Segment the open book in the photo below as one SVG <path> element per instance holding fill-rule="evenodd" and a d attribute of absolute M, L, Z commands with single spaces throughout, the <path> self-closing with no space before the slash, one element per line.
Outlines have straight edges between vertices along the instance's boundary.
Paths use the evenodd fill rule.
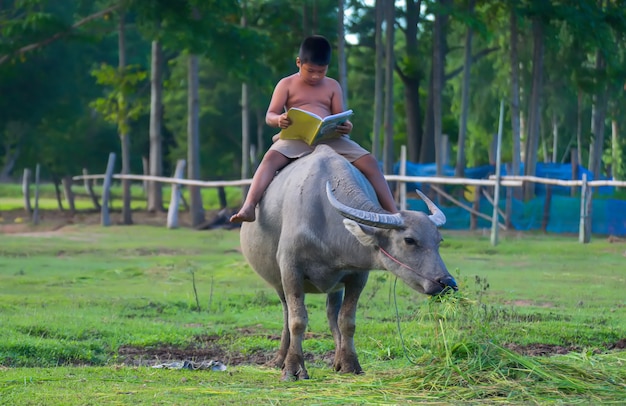
<path fill-rule="evenodd" d="M 310 145 L 324 138 L 337 137 L 341 135 L 335 131 L 336 127 L 346 121 L 353 115 L 353 111 L 349 110 L 323 118 L 313 113 L 297 108 L 290 108 L 287 114 L 291 121 L 291 125 L 285 129 L 282 129 L 279 136 L 280 139 L 299 139 L 304 141 Z"/>

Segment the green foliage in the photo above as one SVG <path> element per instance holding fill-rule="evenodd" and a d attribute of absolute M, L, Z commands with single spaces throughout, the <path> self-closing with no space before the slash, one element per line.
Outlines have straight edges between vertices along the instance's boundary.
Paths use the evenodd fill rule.
<path fill-rule="evenodd" d="M 98 84 L 104 86 L 108 91 L 106 96 L 97 99 L 90 104 L 91 107 L 103 115 L 105 120 L 117 126 L 121 134 L 127 134 L 129 130 L 128 124 L 130 120 L 137 120 L 141 114 L 145 112 L 146 104 L 136 99 L 138 93 L 138 89 L 148 77 L 148 73 L 138 66 L 131 65 L 124 67 L 123 70 L 103 63 L 99 68 L 92 70 L 92 74 Z"/>
<path fill-rule="evenodd" d="M 125 80 L 111 68 L 117 59 L 117 36 L 114 11 L 99 15 L 117 2 L 23 0 L 3 2 L 0 11 L 0 94 L 11 96 L 0 98 L 0 168 L 17 157 L 11 177 L 17 179 L 23 168 L 42 164 L 42 176 L 47 179 L 78 173 L 84 167 L 93 173 L 102 172 L 109 152 L 119 152 L 118 126 L 126 127 L 124 116 L 132 118 L 131 172 L 141 173 L 141 156 L 149 156 L 148 80 L 151 41 L 157 40 L 164 46 L 165 109 L 163 134 L 164 173 L 172 172 L 176 160 L 186 157 L 186 54 L 199 55 L 201 63 L 201 170 L 203 178 L 238 178 L 241 166 L 241 83 L 245 82 L 250 90 L 250 134 L 260 156 L 266 149 L 274 130 L 264 124 L 264 114 L 274 85 L 281 77 L 295 72 L 294 61 L 302 36 L 319 32 L 336 44 L 337 3 L 329 0 L 311 2 L 214 0 L 208 1 L 126 0 L 120 3 L 128 20 L 127 45 L 131 70 Z M 595 93 L 603 85 L 609 86 L 609 117 L 615 120 L 620 131 L 625 127 L 623 107 L 626 56 L 623 45 L 626 22 L 623 1 L 601 3 L 582 0 L 571 2 L 477 2 L 475 13 L 467 13 L 467 2 L 451 2 L 445 10 L 432 1 L 422 2 L 415 38 L 405 38 L 405 23 L 412 1 L 397 5 L 396 57 L 397 64 L 394 93 L 394 137 L 396 150 L 408 142 L 407 117 L 417 116 L 423 128 L 428 112 L 433 13 L 447 11 L 446 40 L 446 85 L 442 91 L 444 133 L 456 141 L 460 96 L 464 38 L 467 26 L 474 28 L 474 62 L 472 66 L 467 162 L 476 165 L 487 162 L 491 140 L 497 128 L 499 102 L 510 94 L 510 10 L 517 16 L 520 32 L 519 55 L 521 73 L 522 117 L 526 117 L 531 88 L 532 50 L 530 22 L 537 15 L 545 22 L 544 85 L 542 105 L 542 141 L 539 152 L 550 158 L 555 144 L 557 160 L 569 160 L 569 147 L 579 147 L 585 165 L 591 140 L 589 125 Z M 371 145 L 374 76 L 374 11 L 371 3 L 356 0 L 347 2 L 346 24 L 350 37 L 359 40 L 347 46 L 349 106 L 355 110 L 353 139 L 370 149 Z M 510 114 L 506 108 L 503 159 L 511 160 Z M 610 152 L 610 127 L 606 125 L 604 162 L 607 166 L 624 154 L 614 158 Z M 405 92 L 415 90 L 420 107 L 407 111 Z M 598 70 L 595 66 L 596 53 L 604 57 L 607 68 Z M 577 145 L 576 132 L 579 119 L 582 127 L 581 145 Z M 106 77 L 102 84 L 94 83 L 92 71 Z M 552 143 L 553 119 L 559 136 L 557 144 Z M 337 78 L 337 64 L 333 61 L 328 74 Z M 579 93 L 581 97 L 580 115 L 577 104 Z M 94 106 L 101 114 L 92 114 Z"/>

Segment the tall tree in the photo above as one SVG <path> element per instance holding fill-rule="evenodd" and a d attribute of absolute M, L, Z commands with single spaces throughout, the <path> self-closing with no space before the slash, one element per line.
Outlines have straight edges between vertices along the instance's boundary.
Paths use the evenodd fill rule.
<path fill-rule="evenodd" d="M 127 119 L 128 111 L 127 101 L 122 98 L 118 106 L 120 117 L 120 125 L 118 129 L 121 142 L 122 158 L 122 165 L 121 174 L 126 175 L 130 174 L 130 130 Z M 127 67 L 126 58 L 126 37 L 125 12 L 123 9 L 119 14 L 118 49 L 119 54 L 118 69 L 122 76 Z M 131 181 L 128 179 L 122 179 L 123 195 L 123 204 L 122 215 L 124 224 L 132 224 L 131 197 Z M 121 96 L 125 94 L 122 91 Z"/>
<path fill-rule="evenodd" d="M 187 123 L 187 151 L 188 169 L 187 178 L 191 180 L 200 180 L 200 148 L 199 125 L 199 76 L 198 55 L 194 54 L 188 54 L 188 73 L 187 82 L 188 94 Z M 202 202 L 201 189 L 197 186 L 189 186 L 190 200 L 190 208 L 191 224 L 195 227 L 201 225 L 205 218 Z"/>
<path fill-rule="evenodd" d="M 393 129 L 394 101 L 393 75 L 395 63 L 394 45 L 395 23 L 395 6 L 393 0 L 385 0 L 386 39 L 385 54 L 386 58 L 385 81 L 385 104 L 384 127 L 383 166 L 384 173 L 391 173 L 392 171 L 394 153 L 393 146 L 393 139 L 394 133 Z"/>
<path fill-rule="evenodd" d="M 511 165 L 512 175 L 520 175 L 521 165 L 521 138 L 520 117 L 521 113 L 520 104 L 520 74 L 519 70 L 518 37 L 518 18 L 516 10 L 513 4 L 509 12 L 510 32 L 510 48 L 509 52 L 510 66 L 510 109 L 512 133 L 512 159 Z"/>
<path fill-rule="evenodd" d="M 250 154 L 250 125 L 249 121 L 250 115 L 249 90 L 248 84 L 245 80 L 241 86 L 241 111 L 242 119 L 241 123 L 242 127 L 242 154 L 241 158 L 242 162 L 241 171 L 241 178 L 246 179 L 250 177 Z M 247 3 L 245 0 L 242 4 L 242 9 L 241 26 L 245 28 L 247 25 Z"/>
<path fill-rule="evenodd" d="M 151 65 L 151 91 L 150 114 L 150 124 L 149 135 L 150 139 L 149 156 L 149 171 L 151 176 L 162 176 L 163 172 L 162 116 L 163 108 L 162 94 L 163 82 L 163 54 L 159 40 L 152 40 Z M 152 212 L 163 210 L 162 189 L 162 184 L 159 182 L 148 182 L 148 210 Z"/>
<path fill-rule="evenodd" d="M 469 92 L 471 65 L 472 41 L 473 32 L 471 24 L 468 24 L 466 31 L 466 39 L 465 37 L 463 74 L 461 96 L 461 110 L 459 120 L 459 131 L 457 147 L 457 159 L 455 171 L 455 176 L 460 177 L 464 177 L 466 164 L 465 153 L 465 143 L 467 131 L 467 125 L 469 106 Z M 468 11 L 470 15 L 473 14 L 474 4 L 474 0 L 469 0 L 468 5 Z"/>
<path fill-rule="evenodd" d="M 345 19 L 344 8 L 345 0 L 338 0 L 338 14 L 337 37 L 337 51 L 339 75 L 339 82 L 342 88 L 344 100 L 342 101 L 345 109 L 348 104 L 348 92 L 347 69 L 347 60 L 345 46 L 346 48 L 344 17 Z"/>
<path fill-rule="evenodd" d="M 410 161 L 417 162 L 420 156 L 422 144 L 423 132 L 422 124 L 423 124 L 420 100 L 420 88 L 421 84 L 424 79 L 425 63 L 420 50 L 418 36 L 420 27 L 422 22 L 420 18 L 422 6 L 422 0 L 407 0 L 404 12 L 404 18 L 407 24 L 403 27 L 404 39 L 404 50 L 405 54 L 400 63 L 395 65 L 396 71 L 404 86 L 404 101 L 407 132 L 407 142 L 408 158 Z"/>
<path fill-rule="evenodd" d="M 536 171 L 537 155 L 539 145 L 541 114 L 541 97 L 543 86 L 544 39 L 543 29 L 544 23 L 539 15 L 532 18 L 533 55 L 532 66 L 533 66 L 532 87 L 529 111 L 529 120 L 525 159 L 525 176 L 534 176 Z M 525 199 L 531 199 L 534 195 L 534 184 L 527 183 L 524 193 Z"/>
<path fill-rule="evenodd" d="M 593 97 L 591 128 L 593 140 L 590 147 L 588 167 L 596 179 L 601 176 L 601 166 L 602 156 L 604 149 L 604 142 L 605 122 L 607 110 L 607 93 L 605 77 L 606 63 L 601 51 L 597 49 L 595 57 L 596 83 L 595 93 Z"/>
<path fill-rule="evenodd" d="M 432 87 L 433 97 L 433 120 L 435 161 L 437 170 L 437 176 L 443 176 L 442 147 L 442 95 L 444 80 L 444 66 L 445 62 L 444 53 L 444 13 L 442 9 L 435 17 L 433 40 L 433 60 L 432 64 L 433 68 L 433 83 Z M 438 0 L 441 5 L 445 4 L 447 0 Z"/>
<path fill-rule="evenodd" d="M 375 70 L 374 74 L 375 78 L 374 89 L 374 103 L 372 141 L 372 153 L 375 158 L 381 160 L 380 136 L 383 119 L 383 111 L 384 91 L 383 87 L 384 79 L 384 55 L 383 32 L 384 10 L 384 0 L 375 0 L 375 27 L 374 31 L 375 39 Z"/>

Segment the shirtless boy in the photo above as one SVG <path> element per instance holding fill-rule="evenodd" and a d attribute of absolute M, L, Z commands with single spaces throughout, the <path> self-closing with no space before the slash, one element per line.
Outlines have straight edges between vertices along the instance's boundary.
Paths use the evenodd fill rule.
<path fill-rule="evenodd" d="M 274 90 L 266 116 L 266 122 L 269 126 L 283 129 L 292 124 L 286 113 L 289 108 L 296 107 L 304 109 L 323 117 L 344 111 L 342 89 L 337 81 L 326 76 L 331 54 L 331 46 L 326 38 L 317 35 L 305 38 L 301 45 L 296 62 L 299 71 L 280 80 Z M 286 166 L 289 162 L 312 152 L 316 144 L 311 146 L 300 140 L 285 140 L 277 139 L 266 153 L 253 178 L 252 183 L 244 203 L 239 211 L 230 218 L 230 222 L 256 221 L 255 208 L 278 170 Z M 374 188 L 381 206 L 389 212 L 396 213 L 397 209 L 392 194 L 375 158 L 366 150 L 348 137 L 353 126 L 350 121 L 346 121 L 335 130 L 343 136 L 318 142 L 328 145 L 347 159 L 365 175 Z"/>

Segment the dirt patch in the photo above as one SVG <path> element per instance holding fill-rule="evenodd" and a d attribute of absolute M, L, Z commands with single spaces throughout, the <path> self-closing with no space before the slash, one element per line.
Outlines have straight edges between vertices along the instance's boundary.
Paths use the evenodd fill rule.
<path fill-rule="evenodd" d="M 617 349 L 621 350 L 622 349 L 626 349 L 626 338 L 624 338 L 617 341 L 617 342 L 607 347 L 610 349 Z"/>
<path fill-rule="evenodd" d="M 577 346 L 564 346 L 545 344 L 540 344 L 520 345 L 512 343 L 508 343 L 502 346 L 514 352 L 527 356 L 548 356 L 560 354 L 566 354 L 572 352 L 577 352 L 581 351 L 581 348 Z"/>
<path fill-rule="evenodd" d="M 626 238 L 621 238 L 616 236 L 610 235 L 609 235 L 607 239 L 608 242 L 611 243 L 626 243 Z"/>
<path fill-rule="evenodd" d="M 226 350 L 219 344 L 220 336 L 197 336 L 193 345 L 183 348 L 167 345 L 147 347 L 123 346 L 118 350 L 119 359 L 123 365 L 136 366 L 151 366 L 174 361 L 189 361 L 198 363 L 212 361 L 218 361 L 228 366 L 247 365 L 269 365 L 276 354 L 280 339 L 279 335 L 268 335 L 267 338 L 276 342 L 276 351 L 259 351 L 245 354 Z M 583 351 L 583 347 L 574 345 L 568 346 L 538 343 L 526 345 L 521 345 L 513 343 L 506 343 L 502 346 L 516 353 L 526 356 L 543 356 L 562 355 L 570 353 Z M 321 355 L 305 353 L 305 361 L 310 363 L 332 366 L 334 357 L 334 351 Z M 602 346 L 607 350 L 622 350 L 626 348 L 626 337 L 615 342 Z M 244 335 L 253 333 L 253 330 L 241 329 L 240 333 Z M 308 334 L 304 339 L 314 339 L 320 335 Z M 604 351 L 601 347 L 592 351 L 597 354 Z"/>
<path fill-rule="evenodd" d="M 547 356 L 567 354 L 571 352 L 578 352 L 583 351 L 583 347 L 573 345 L 571 346 L 566 346 L 538 343 L 526 345 L 521 345 L 513 343 L 507 343 L 503 345 L 503 347 L 520 354 L 527 356 Z M 604 347 L 608 350 L 620 350 L 626 348 L 626 338 L 622 338 L 614 343 L 609 343 Z M 594 349 L 593 353 L 597 354 L 603 351 L 600 349 Z"/>
<path fill-rule="evenodd" d="M 69 225 L 79 224 L 84 225 L 96 225 L 101 224 L 101 215 L 99 211 L 91 210 L 72 213 L 58 210 L 39 210 L 39 222 L 36 226 L 32 222 L 32 216 L 23 210 L 0 211 L 0 234 L 15 234 L 37 236 L 54 236 L 56 232 Z M 167 212 L 161 212 L 133 211 L 132 216 L 133 224 L 165 227 L 167 223 Z M 223 227 L 228 228 L 239 227 L 239 225 L 233 225 L 224 221 L 229 217 L 230 211 L 226 210 L 212 210 L 205 213 L 206 222 L 197 229 L 206 229 Z M 179 215 L 179 228 L 192 228 L 189 213 L 182 211 Z M 123 218 L 120 210 L 110 212 L 111 225 L 123 225 Z"/>
<path fill-rule="evenodd" d="M 120 347 L 118 354 L 122 364 L 132 366 L 151 366 L 168 362 L 185 360 L 199 363 L 206 361 L 218 361 L 228 366 L 245 365 L 268 365 L 276 355 L 276 351 L 259 351 L 248 354 L 244 354 L 227 350 L 217 344 L 218 337 L 207 336 L 209 337 L 199 337 L 194 344 L 185 348 L 181 348 L 168 345 L 148 347 L 124 346 Z M 332 367 L 334 353 L 330 352 L 321 356 L 305 352 L 305 361 L 312 363 L 321 363 Z M 277 350 L 280 337 L 271 337 L 277 341 Z"/>

